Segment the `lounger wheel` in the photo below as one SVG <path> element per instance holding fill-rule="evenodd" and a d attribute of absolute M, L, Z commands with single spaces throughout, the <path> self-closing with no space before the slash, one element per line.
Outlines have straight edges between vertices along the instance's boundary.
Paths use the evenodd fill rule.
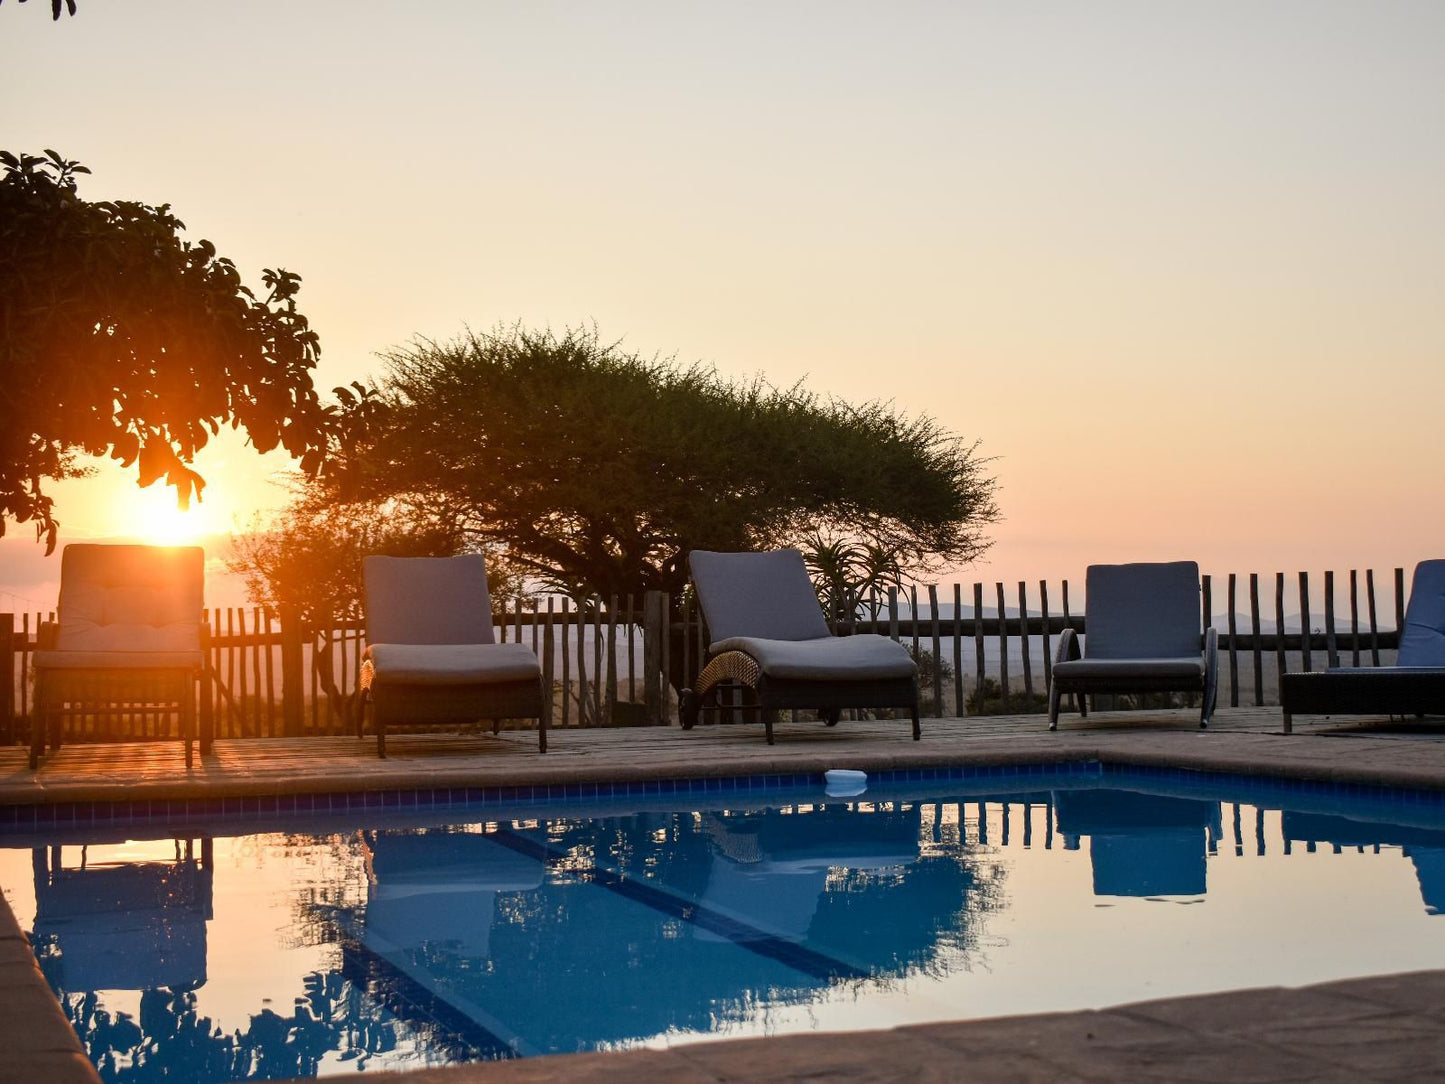
<path fill-rule="evenodd" d="M 692 730 L 697 723 L 699 711 L 699 700 L 697 694 L 690 688 L 684 688 L 679 695 L 679 717 L 682 730 Z"/>
<path fill-rule="evenodd" d="M 823 710 L 821 714 L 825 725 L 828 727 L 835 727 L 839 722 L 841 711 L 837 708 L 829 708 Z"/>

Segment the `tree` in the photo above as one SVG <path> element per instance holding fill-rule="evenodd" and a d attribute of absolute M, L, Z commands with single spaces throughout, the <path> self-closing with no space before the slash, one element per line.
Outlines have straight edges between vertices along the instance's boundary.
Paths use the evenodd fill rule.
<path fill-rule="evenodd" d="M 746 549 L 796 542 L 818 531 L 869 540 L 913 568 L 971 561 L 989 545 L 982 530 L 996 519 L 994 485 L 972 447 L 946 432 L 930 418 L 904 419 L 885 403 L 851 405 L 794 387 L 779 390 L 758 379 L 730 383 L 708 367 L 641 358 L 599 340 L 595 330 L 532 331 L 517 327 L 440 344 L 426 339 L 386 356 L 387 372 L 377 394 L 360 405 L 370 412 L 369 434 L 354 447 L 341 451 L 328 485 L 340 499 L 406 499 L 436 518 L 459 524 L 475 547 L 486 548 L 518 573 L 564 590 L 623 594 L 658 588 L 679 595 L 686 581 L 685 556 L 693 548 Z"/>
<path fill-rule="evenodd" d="M 301 278 L 284 270 L 264 270 L 265 297 L 258 298 L 209 241 L 185 242 L 178 235 L 185 227 L 165 206 L 123 201 L 87 202 L 77 194 L 76 177 L 88 169 L 47 149 L 44 157 L 0 152 L 0 283 L 0 534 L 7 518 L 33 523 L 52 550 L 58 529 L 44 481 L 85 472 L 79 455 L 106 455 L 136 470 L 142 487 L 164 478 L 184 508 L 206 483 L 188 464 L 223 424 L 243 429 L 259 452 L 284 447 L 309 474 L 320 470 L 328 444 L 345 440 L 332 409 L 320 405 L 311 377 L 320 353 L 319 340 L 295 304 Z"/>
<path fill-rule="evenodd" d="M 362 558 L 374 554 L 405 557 L 450 556 L 464 551 L 467 539 L 455 521 L 433 515 L 401 498 L 379 505 L 368 502 L 337 502 L 318 481 L 300 478 L 292 502 L 275 521 L 232 536 L 228 568 L 243 579 L 252 602 L 277 610 L 286 605 L 325 638 L 337 622 L 362 618 Z M 520 584 L 489 562 L 488 577 L 492 597 L 499 603 L 517 594 Z"/>
<path fill-rule="evenodd" d="M 338 622 L 362 617 L 361 591 L 363 558 L 371 553 L 398 556 L 447 556 L 460 552 L 464 541 L 456 526 L 435 520 L 401 502 L 389 502 L 386 507 L 330 501 L 317 487 L 300 482 L 294 500 L 274 522 L 232 537 L 232 552 L 227 561 L 230 571 L 242 577 L 252 601 L 277 611 L 288 606 L 307 624 L 325 634 Z"/>

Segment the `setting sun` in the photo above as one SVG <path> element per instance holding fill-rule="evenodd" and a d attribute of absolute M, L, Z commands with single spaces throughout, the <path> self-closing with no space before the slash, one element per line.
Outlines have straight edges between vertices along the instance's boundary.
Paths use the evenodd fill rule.
<path fill-rule="evenodd" d="M 178 508 L 175 489 L 158 483 L 147 488 L 128 488 L 114 498 L 114 518 L 122 534 L 140 541 L 157 544 L 194 544 L 202 535 L 226 531 L 228 525 L 217 521 L 217 514 L 202 501 L 192 500 L 188 509 Z"/>

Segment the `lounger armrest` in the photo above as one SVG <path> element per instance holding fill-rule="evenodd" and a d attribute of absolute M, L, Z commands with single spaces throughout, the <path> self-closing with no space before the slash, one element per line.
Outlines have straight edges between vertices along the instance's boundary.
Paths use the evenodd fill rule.
<path fill-rule="evenodd" d="M 36 644 L 37 650 L 44 651 L 55 650 L 58 642 L 59 626 L 58 622 L 46 621 L 40 624 L 37 631 Z"/>
<path fill-rule="evenodd" d="M 1204 688 L 1203 697 L 1204 701 L 1202 718 L 1206 721 L 1212 716 L 1216 704 L 1218 681 L 1218 631 L 1211 627 L 1205 630 L 1204 643 Z"/>
<path fill-rule="evenodd" d="M 1072 627 L 1066 627 L 1060 635 L 1054 660 L 1055 664 L 1075 660 L 1081 658 L 1081 652 L 1076 632 Z"/>

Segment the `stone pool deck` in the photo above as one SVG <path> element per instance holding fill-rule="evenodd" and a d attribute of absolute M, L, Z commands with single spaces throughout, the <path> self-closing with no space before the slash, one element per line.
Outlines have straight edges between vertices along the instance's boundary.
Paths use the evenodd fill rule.
<path fill-rule="evenodd" d="M 287 794 L 730 776 L 850 768 L 877 770 L 952 764 L 999 764 L 1095 760 L 1405 786 L 1445 787 L 1445 727 L 1381 729 L 1384 721 L 1296 719 L 1296 733 L 1285 736 L 1278 708 L 1220 709 L 1208 730 L 1201 730 L 1192 711 L 1092 713 L 1087 720 L 1066 716 L 1057 732 L 1049 733 L 1041 715 L 925 720 L 923 741 L 909 741 L 907 721 L 845 721 L 832 730 L 816 723 L 778 724 L 776 746 L 767 746 L 757 725 L 701 727 L 690 733 L 674 727 L 553 731 L 546 755 L 538 755 L 535 734 L 526 730 L 456 735 L 394 733 L 388 737 L 388 759 L 377 758 L 374 740 L 345 736 L 217 741 L 213 753 L 187 770 L 179 742 L 64 746 L 32 772 L 21 747 L 0 747 L 0 806 L 117 800 L 135 801 Z"/>
<path fill-rule="evenodd" d="M 726 776 L 857 768 L 866 770 L 1087 760 L 1445 790 L 1445 731 L 1435 725 L 1388 727 L 1383 720 L 1296 719 L 1294 735 L 1283 735 L 1278 709 L 1221 709 L 1207 732 L 1190 712 L 1095 713 L 1086 720 L 1066 716 L 1058 733 L 1048 733 L 1040 716 L 925 721 L 922 742 L 908 741 L 906 722 L 779 725 L 777 745 L 766 746 L 759 726 L 553 732 L 549 754 L 538 755 L 533 733 L 390 736 L 388 760 L 377 759 L 373 742 L 347 737 L 227 741 L 187 770 L 178 743 L 66 746 L 32 773 L 21 748 L 0 748 L 0 807 L 112 801 L 147 802 L 250 796 Z M 1020 1081 L 1151 1079 L 1218 1081 L 1445 1079 L 1445 971 L 1335 982 L 1310 988 L 1250 990 L 1087 1012 L 914 1026 L 894 1030 L 700 1043 L 659 1051 L 554 1057 L 406 1074 L 407 1084 L 486 1084 L 527 1081 L 947 1080 Z M 33 960 L 8 905 L 0 909 L 0 1084 L 9 1081 L 93 1081 L 97 1079 Z"/>

